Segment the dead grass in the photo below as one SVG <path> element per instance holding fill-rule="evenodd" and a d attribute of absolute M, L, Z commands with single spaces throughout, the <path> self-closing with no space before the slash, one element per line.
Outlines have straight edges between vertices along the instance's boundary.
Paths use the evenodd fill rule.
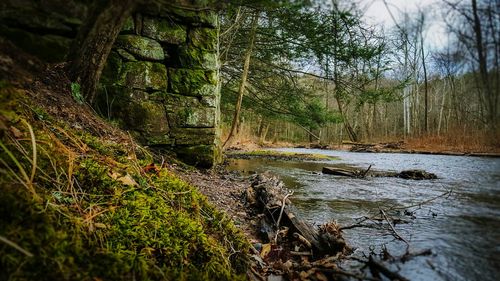
<path fill-rule="evenodd" d="M 475 153 L 500 153 L 500 132 L 490 133 L 492 132 L 476 131 L 474 132 L 470 131 L 464 132 L 460 130 L 454 130 L 442 135 L 430 135 L 419 137 L 405 139 L 405 149 L 423 150 L 433 152 L 452 152 Z"/>

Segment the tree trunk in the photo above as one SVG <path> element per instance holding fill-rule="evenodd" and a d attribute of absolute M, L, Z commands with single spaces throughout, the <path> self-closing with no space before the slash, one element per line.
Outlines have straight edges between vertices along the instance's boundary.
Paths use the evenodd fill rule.
<path fill-rule="evenodd" d="M 420 44 L 421 50 L 422 62 L 424 78 L 424 129 L 424 134 L 428 134 L 428 81 L 426 64 L 425 60 L 424 45 L 423 31 L 421 30 L 420 30 L 420 36 L 421 46 Z M 422 13 L 421 15 L 421 19 L 422 29 L 424 22 L 424 17 Z"/>
<path fill-rule="evenodd" d="M 232 122 L 231 128 L 228 136 L 226 140 L 223 145 L 223 149 L 227 145 L 234 135 L 236 128 L 237 128 L 241 112 L 241 107 L 244 94 L 247 82 L 251 58 L 253 50 L 256 32 L 259 15 L 258 11 L 254 12 L 254 13 L 251 25 L 250 38 L 249 44 L 245 54 L 243 71 L 242 75 L 239 89 L 238 94 L 238 99 L 236 104 Z"/>
<path fill-rule="evenodd" d="M 354 142 L 358 142 L 359 141 L 358 137 L 347 118 L 347 116 L 344 112 L 340 98 L 337 96 L 335 96 L 340 114 L 343 119 L 343 123 L 346 130 L 348 134 L 350 140 Z"/>
<path fill-rule="evenodd" d="M 268 124 L 263 125 L 261 131 L 260 129 L 259 138 L 259 145 L 263 145 L 266 139 L 267 133 L 268 133 L 270 124 L 266 123 Z"/>
<path fill-rule="evenodd" d="M 92 103 L 94 99 L 98 83 L 104 66 L 115 40 L 119 33 L 126 19 L 132 12 L 139 1 L 137 0 L 96 0 L 89 15 L 81 27 L 68 56 L 69 66 L 69 76 L 72 81 L 80 84 L 83 95 L 87 102 Z"/>
<path fill-rule="evenodd" d="M 475 41 L 475 45 L 478 57 L 479 66 L 479 70 L 482 82 L 485 91 L 486 101 L 487 99 L 488 118 L 494 128 L 496 125 L 496 104 L 494 104 L 494 95 L 491 88 L 490 80 L 488 76 L 488 66 L 487 53 L 484 46 L 481 21 L 479 17 L 479 13 L 476 0 L 471 0 L 472 5 L 473 17 L 474 21 L 473 23 L 473 27 L 476 43 Z"/>
<path fill-rule="evenodd" d="M 447 79 L 444 79 L 443 82 L 443 86 L 441 91 L 442 93 L 442 97 L 441 106 L 440 106 L 438 122 L 437 133 L 438 137 L 441 134 L 442 122 L 446 99 L 446 85 Z"/>

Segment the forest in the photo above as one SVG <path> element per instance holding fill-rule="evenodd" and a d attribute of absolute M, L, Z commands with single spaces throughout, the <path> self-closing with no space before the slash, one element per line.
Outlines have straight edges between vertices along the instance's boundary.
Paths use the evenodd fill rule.
<path fill-rule="evenodd" d="M 222 104 L 223 119 L 228 135 L 236 135 L 253 142 L 279 142 L 302 143 L 313 142 L 325 145 L 339 145 L 344 141 L 359 142 L 408 141 L 446 147 L 452 150 L 493 150 L 498 144 L 499 73 L 498 68 L 498 4 L 494 1 L 443 1 L 432 7 L 422 8 L 412 13 L 391 9 L 385 1 L 394 25 L 389 29 L 367 24 L 360 6 L 347 2 L 331 1 L 304 10 L 244 7 L 222 16 L 221 38 Z M 446 27 L 446 34 L 439 46 L 430 48 L 429 27 L 437 21 Z"/>

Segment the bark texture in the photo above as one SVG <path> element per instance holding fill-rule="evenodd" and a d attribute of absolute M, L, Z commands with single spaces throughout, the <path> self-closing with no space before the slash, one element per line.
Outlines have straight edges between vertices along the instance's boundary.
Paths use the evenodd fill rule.
<path fill-rule="evenodd" d="M 80 84 L 83 95 L 87 102 L 93 102 L 100 77 L 106 61 L 114 42 L 124 23 L 127 18 L 132 12 L 139 1 L 137 0 L 96 0 L 88 17 L 81 27 L 68 56 L 69 66 L 69 74 L 72 81 Z"/>

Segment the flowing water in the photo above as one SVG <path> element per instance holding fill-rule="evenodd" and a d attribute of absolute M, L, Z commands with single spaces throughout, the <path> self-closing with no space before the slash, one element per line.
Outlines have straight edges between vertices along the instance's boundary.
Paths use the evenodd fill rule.
<path fill-rule="evenodd" d="M 232 159 L 229 168 L 249 173 L 268 171 L 280 177 L 294 193 L 291 199 L 299 210 L 301 216 L 310 222 L 318 224 L 334 220 L 345 226 L 354 224 L 359 217 L 377 215 L 380 208 L 385 209 L 398 208 L 409 210 L 411 214 L 402 212 L 400 216 L 406 223 L 395 225 L 396 231 L 409 242 L 411 253 L 432 248 L 433 255 L 416 257 L 405 263 L 392 266 L 402 275 L 412 280 L 500 280 L 500 158 L 384 153 L 353 153 L 341 151 L 305 149 L 276 149 L 280 151 L 299 153 L 315 153 L 340 157 L 340 160 L 335 160 L 316 162 L 291 162 L 260 159 Z M 406 252 L 406 243 L 396 239 L 386 228 L 354 228 L 344 230 L 344 235 L 350 245 L 356 249 L 354 255 L 360 256 L 371 252 L 380 253 L 384 246 L 393 256 L 402 255 Z M 419 181 L 383 177 L 360 179 L 320 174 L 322 167 L 337 164 L 347 164 L 364 168 L 372 164 L 372 169 L 396 171 L 412 169 L 422 169 L 436 174 L 440 179 Z M 419 206 L 405 208 L 437 197 L 438 198 Z M 451 189 L 451 195 L 438 197 Z"/>

